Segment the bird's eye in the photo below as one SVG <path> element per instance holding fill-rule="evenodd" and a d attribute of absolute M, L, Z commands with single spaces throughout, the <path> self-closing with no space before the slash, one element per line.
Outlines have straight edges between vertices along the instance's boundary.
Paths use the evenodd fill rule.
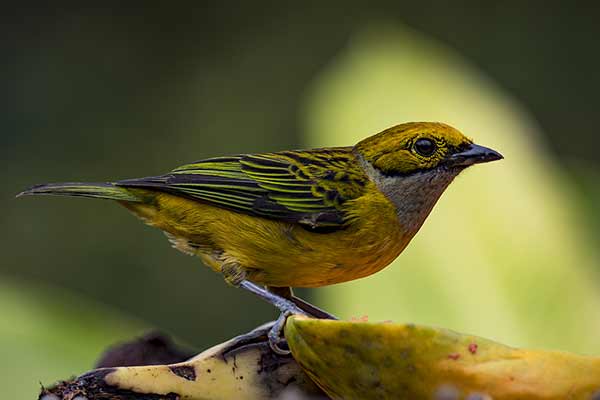
<path fill-rule="evenodd" d="M 436 149 L 436 145 L 435 144 L 432 140 L 423 138 L 416 141 L 414 147 L 417 153 L 421 155 L 426 157 L 430 156 L 434 153 Z"/>

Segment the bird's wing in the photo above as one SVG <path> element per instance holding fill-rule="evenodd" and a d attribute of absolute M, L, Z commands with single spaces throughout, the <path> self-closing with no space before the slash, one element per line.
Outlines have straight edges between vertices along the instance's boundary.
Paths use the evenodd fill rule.
<path fill-rule="evenodd" d="M 200 161 L 182 166 L 165 175 L 117 182 L 117 185 L 128 187 L 141 187 L 164 191 L 246 214 L 298 223 L 310 229 L 328 231 L 344 227 L 345 217 L 342 206 L 344 202 L 360 196 L 368 179 L 356 161 L 350 147 L 299 151 L 287 151 L 275 153 L 252 154 L 213 158 Z"/>

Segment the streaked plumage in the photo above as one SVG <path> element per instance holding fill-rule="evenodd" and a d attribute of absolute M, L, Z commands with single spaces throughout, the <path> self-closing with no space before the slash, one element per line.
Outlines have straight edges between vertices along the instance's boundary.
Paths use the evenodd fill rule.
<path fill-rule="evenodd" d="M 54 194 L 115 199 L 149 224 L 165 231 L 176 248 L 189 254 L 197 255 L 215 270 L 223 273 L 226 279 L 234 283 L 243 279 L 274 287 L 316 287 L 364 277 L 384 268 L 399 255 L 416 233 L 440 196 L 456 175 L 469 165 L 501 158 L 498 153 L 475 145 L 454 128 L 438 123 L 410 123 L 396 126 L 362 141 L 355 146 L 220 157 L 200 161 L 182 166 L 165 175 L 100 184 L 69 183 L 40 185 L 27 190 L 22 194 Z"/>
<path fill-rule="evenodd" d="M 270 218 L 293 223 L 297 223 L 314 230 L 321 228 L 340 228 L 344 222 L 341 207 L 346 200 L 358 197 L 362 194 L 368 179 L 358 165 L 350 147 L 344 148 L 320 149 L 305 151 L 285 151 L 278 153 L 250 154 L 207 159 L 179 167 L 167 175 L 121 181 L 115 184 L 124 187 L 154 188 L 176 195 L 208 203 L 234 211 L 260 217 Z"/>

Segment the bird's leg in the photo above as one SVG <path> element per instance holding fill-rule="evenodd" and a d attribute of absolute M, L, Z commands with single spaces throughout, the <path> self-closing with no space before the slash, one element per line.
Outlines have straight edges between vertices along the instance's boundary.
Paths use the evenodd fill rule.
<path fill-rule="evenodd" d="M 239 287 L 247 290 L 273 305 L 279 309 L 281 313 L 269 331 L 268 335 L 269 345 L 274 352 L 281 355 L 288 355 L 290 353 L 283 335 L 283 330 L 288 316 L 295 314 L 309 316 L 306 312 L 302 310 L 290 300 L 273 293 L 255 284 L 248 280 L 243 280 L 236 285 Z M 285 348 L 280 347 L 281 344 L 285 344 Z"/>
<path fill-rule="evenodd" d="M 295 296 L 291 287 L 278 287 L 268 286 L 267 288 L 270 292 L 292 301 L 296 306 L 315 318 L 322 319 L 330 319 L 337 320 L 338 318 L 333 315 L 310 303 L 300 298 Z"/>
<path fill-rule="evenodd" d="M 264 300 L 278 308 L 282 313 L 286 312 L 309 316 L 309 314 L 298 307 L 290 299 L 285 297 L 278 293 L 270 291 L 254 283 L 247 279 L 247 271 L 237 263 L 226 263 L 221 266 L 221 272 L 226 282 L 233 286 L 243 288 L 260 297 Z"/>
<path fill-rule="evenodd" d="M 277 308 L 283 313 L 287 312 L 291 314 L 298 314 L 308 316 L 312 316 L 300 308 L 292 301 L 268 290 L 248 280 L 243 280 L 236 286 L 247 290 L 263 299 Z"/>
<path fill-rule="evenodd" d="M 221 266 L 221 272 L 227 282 L 234 286 L 242 288 L 260 297 L 264 300 L 278 308 L 282 312 L 269 331 L 268 338 L 271 349 L 278 354 L 285 355 L 291 353 L 288 349 L 279 347 L 281 343 L 285 343 L 283 336 L 283 330 L 287 317 L 291 315 L 296 314 L 319 318 L 333 317 L 317 308 L 301 300 L 294 297 L 290 288 L 271 288 L 268 290 L 248 280 L 246 270 L 237 263 L 226 263 Z M 295 301 L 299 301 L 299 303 L 306 306 L 309 310 L 303 310 L 301 306 L 297 305 Z"/>

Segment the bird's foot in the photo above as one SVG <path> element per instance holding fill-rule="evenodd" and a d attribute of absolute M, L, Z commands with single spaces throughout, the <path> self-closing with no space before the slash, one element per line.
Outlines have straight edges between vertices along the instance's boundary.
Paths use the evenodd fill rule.
<path fill-rule="evenodd" d="M 267 334 L 269 345 L 272 351 L 279 355 L 287 355 L 291 354 L 285 338 L 284 330 L 287 318 L 293 315 L 301 315 L 309 317 L 314 317 L 297 306 L 290 300 L 281 297 L 276 306 L 281 310 L 281 313 Z"/>
<path fill-rule="evenodd" d="M 303 310 L 290 299 L 281 296 L 271 292 L 247 280 L 244 280 L 239 283 L 239 286 L 255 294 L 276 307 L 282 312 L 271 328 L 268 333 L 269 345 L 274 352 L 280 355 L 286 355 L 290 354 L 283 332 L 287 318 L 292 315 L 301 315 L 309 317 L 315 317 L 309 313 Z"/>
<path fill-rule="evenodd" d="M 294 315 L 290 312 L 282 312 L 271 328 L 268 333 L 268 340 L 271 350 L 275 353 L 279 355 L 289 355 L 291 352 L 288 345 L 283 332 L 287 318 L 291 315 Z"/>
<path fill-rule="evenodd" d="M 314 316 L 299 308 L 294 303 L 290 302 L 289 308 L 282 309 L 281 313 L 269 331 L 267 336 L 268 336 L 269 345 L 273 352 L 280 355 L 287 355 L 291 354 L 285 338 L 284 331 L 285 325 L 288 317 L 294 315 L 301 315 L 314 318 Z"/>

